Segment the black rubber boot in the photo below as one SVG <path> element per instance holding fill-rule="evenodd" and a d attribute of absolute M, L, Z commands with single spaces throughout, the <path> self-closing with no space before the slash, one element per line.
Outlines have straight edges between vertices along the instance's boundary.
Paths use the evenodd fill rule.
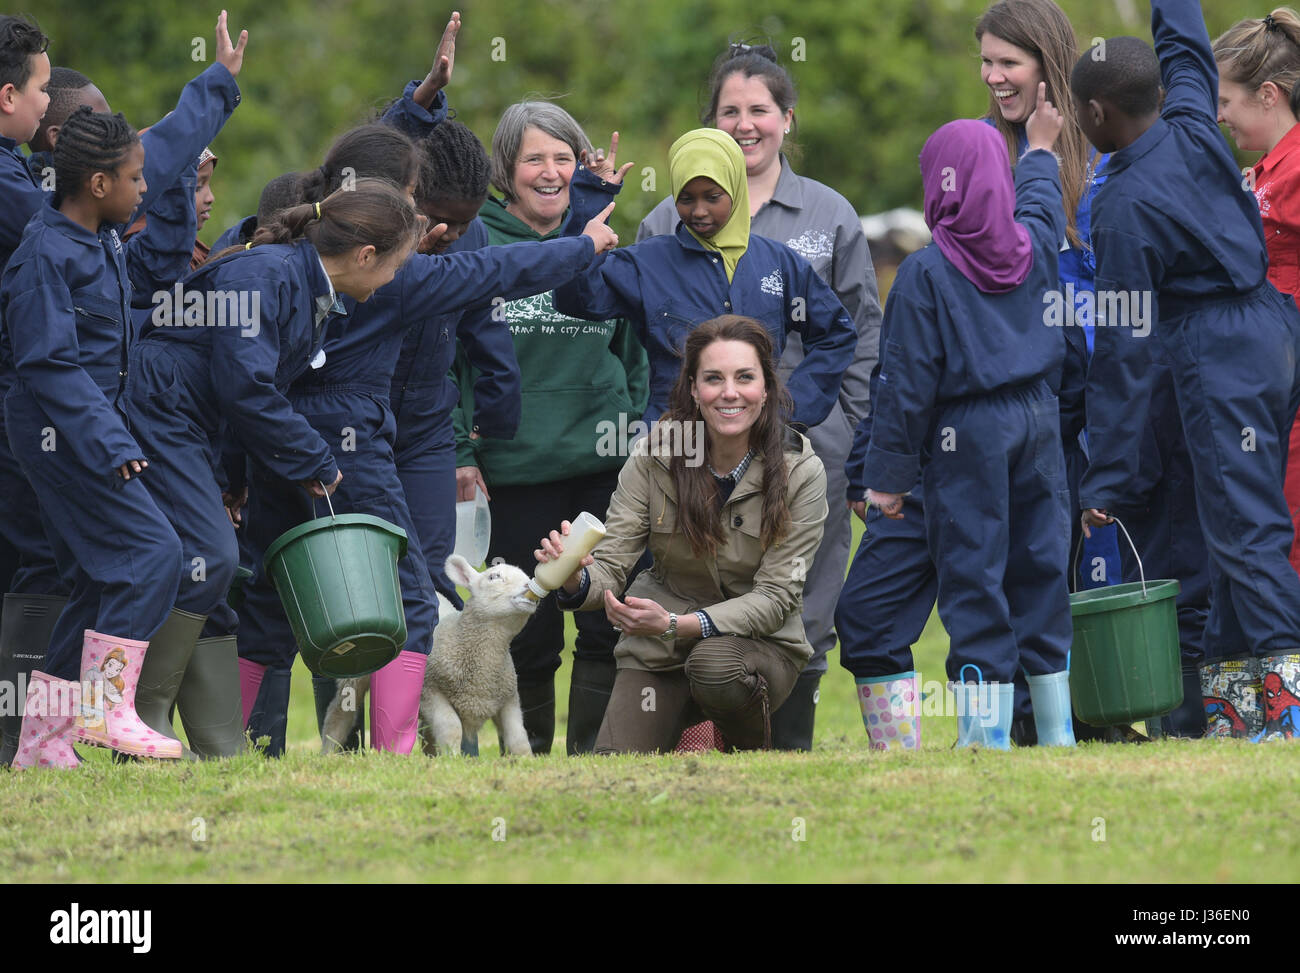
<path fill-rule="evenodd" d="M 13 693 L 11 711 L 7 711 L 0 720 L 3 742 L 0 746 L 0 766 L 9 766 L 17 750 L 27 692 L 27 683 L 31 672 L 41 667 L 53 628 L 67 601 L 67 597 L 50 595 L 28 595 L 8 593 L 4 595 L 3 615 L 0 619 L 0 679 Z"/>
<path fill-rule="evenodd" d="M 245 749 L 246 740 L 244 732 L 236 637 L 232 636 L 199 639 L 177 696 L 177 708 L 192 751 L 203 759 L 235 756 Z"/>
<path fill-rule="evenodd" d="M 771 714 L 772 747 L 777 750 L 800 751 L 812 751 L 816 706 L 819 699 L 819 683 L 824 673 L 804 671 L 799 675 L 790 694 L 780 707 Z"/>
<path fill-rule="evenodd" d="M 613 658 L 594 660 L 575 657 L 570 683 L 568 722 L 566 734 L 566 751 L 569 756 L 594 752 L 596 738 L 612 691 L 616 673 L 616 666 Z"/>
<path fill-rule="evenodd" d="M 262 752 L 266 757 L 281 757 L 286 749 L 287 712 L 289 704 L 292 674 L 290 669 L 270 666 L 265 672 L 246 728 L 249 737 L 255 745 L 260 738 L 270 738 Z"/>
<path fill-rule="evenodd" d="M 754 673 L 757 684 L 750 697 L 739 709 L 726 713 L 719 713 L 701 705 L 702 712 L 717 725 L 730 752 L 737 750 L 768 750 L 772 748 L 772 733 L 770 704 L 767 683 L 761 674 Z"/>
<path fill-rule="evenodd" d="M 1207 724 L 1204 701 L 1201 692 L 1199 669 L 1196 665 L 1191 667 L 1183 666 L 1182 675 L 1184 696 L 1182 704 L 1161 719 L 1162 731 L 1166 736 L 1183 738 L 1200 739 L 1206 734 Z"/>
<path fill-rule="evenodd" d="M 524 726 L 532 753 L 536 755 L 549 754 L 553 743 L 555 732 L 555 705 L 554 682 L 553 676 L 544 683 L 535 685 L 518 684 L 518 689 Z"/>
<path fill-rule="evenodd" d="M 337 681 L 333 678 L 312 675 L 312 686 L 316 712 L 318 731 L 323 741 L 323 726 L 329 707 L 337 692 Z M 365 711 L 364 698 L 360 698 L 356 700 L 356 721 L 353 731 L 337 750 L 358 752 L 364 748 Z"/>
<path fill-rule="evenodd" d="M 179 740 L 170 717 L 206 617 L 173 608 L 161 627 L 150 642 L 139 680 L 135 701 L 136 711 L 144 723 L 152 729 L 173 740 Z"/>

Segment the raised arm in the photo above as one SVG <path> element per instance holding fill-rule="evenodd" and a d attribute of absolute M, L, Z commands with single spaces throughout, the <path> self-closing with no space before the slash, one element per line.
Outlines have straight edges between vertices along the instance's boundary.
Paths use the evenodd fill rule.
<path fill-rule="evenodd" d="M 1217 108 L 1218 74 L 1210 40 L 1199 3 L 1194 0 L 1151 0 L 1152 34 L 1166 96 L 1161 116 L 1189 115 L 1217 129 Z"/>
<path fill-rule="evenodd" d="M 195 185 L 197 168 L 195 159 L 185 171 L 156 201 L 148 213 L 145 228 L 131 237 L 124 245 L 128 274 L 133 288 L 132 305 L 138 307 L 151 307 L 153 293 L 169 288 L 189 272 L 196 234 Z"/>

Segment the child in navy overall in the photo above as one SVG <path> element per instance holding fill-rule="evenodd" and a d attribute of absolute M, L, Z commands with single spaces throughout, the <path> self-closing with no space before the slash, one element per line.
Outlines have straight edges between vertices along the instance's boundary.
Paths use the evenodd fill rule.
<path fill-rule="evenodd" d="M 54 629 L 43 672 L 33 672 L 15 766 L 76 766 L 70 738 L 137 756 L 179 759 L 182 745 L 150 729 L 135 712 L 134 697 L 149 643 L 171 611 L 181 568 L 179 539 L 140 479 L 150 472 L 149 451 L 138 441 L 119 406 L 133 332 L 129 315 L 131 284 L 117 226 L 127 223 L 146 190 L 143 145 L 122 116 L 100 115 L 82 107 L 66 121 L 53 155 L 58 186 L 53 199 L 28 225 L 0 283 L 0 314 L 5 324 L 0 354 L 16 375 L 4 403 L 9 446 L 41 500 L 40 515 L 61 573 L 73 580 L 71 598 Z M 76 713 L 31 698 L 66 693 L 66 681 L 83 679 Z M 165 287 L 166 279 L 144 283 Z"/>
<path fill-rule="evenodd" d="M 1072 637 L 1067 588 L 1068 503 L 1054 383 L 1061 370 L 1066 348 L 1062 330 L 1043 324 L 1043 296 L 1059 285 L 1057 253 L 1065 226 L 1056 161 L 1049 151 L 1063 123 L 1039 86 L 1038 107 L 1028 124 L 1030 150 L 1018 164 L 1014 191 L 999 136 L 981 121 L 957 121 L 940 128 L 920 154 L 926 214 L 935 242 L 902 263 L 886 308 L 870 444 L 862 470 L 869 498 L 889 518 L 905 517 L 903 498 L 920 476 L 925 497 L 927 542 L 937 571 L 938 609 L 951 638 L 948 671 L 958 696 L 959 744 L 1009 748 L 1014 675 L 1020 667 L 1027 673 L 1040 745 L 1073 745 L 1066 664 Z M 908 750 L 919 746 L 919 683 L 915 672 L 902 672 L 860 681 L 866 724 L 875 748 L 897 739 Z"/>
<path fill-rule="evenodd" d="M 1300 400 L 1300 312 L 1267 279 L 1267 258 L 1258 205 L 1236 166 L 1216 122 L 1217 69 L 1198 3 L 1188 0 L 1152 0 L 1152 30 L 1159 61 L 1147 45 L 1133 38 L 1107 39 L 1103 55 L 1091 50 L 1077 62 L 1070 81 L 1085 133 L 1099 150 L 1112 152 L 1109 179 L 1095 201 L 1094 218 L 1098 289 L 1149 296 L 1157 310 L 1152 337 L 1172 369 L 1178 409 L 1187 438 L 1198 509 L 1211 563 L 1211 596 L 1201 680 L 1212 734 L 1221 721 L 1254 738 L 1300 736 L 1283 706 L 1270 706 L 1300 689 L 1300 579 L 1288 562 L 1293 533 L 1282 484 L 1288 437 Z M 1126 498 L 1145 414 L 1128 406 L 1144 397 L 1148 373 L 1125 360 L 1125 348 L 1137 343 L 1109 327 L 1110 352 L 1123 367 L 1087 395 L 1094 460 L 1080 490 L 1084 524 L 1093 527 Z M 1231 679 L 1227 698 L 1219 690 L 1229 667 L 1246 675 Z M 1276 691 L 1261 698 L 1261 682 Z"/>
<path fill-rule="evenodd" d="M 238 561 L 238 548 L 221 481 L 222 450 L 229 436 L 255 460 L 319 498 L 334 490 L 343 476 L 328 444 L 285 397 L 290 385 L 320 354 L 327 318 L 341 291 L 362 303 L 393 277 L 412 249 L 417 231 L 416 215 L 403 192 L 384 180 L 358 179 L 352 191 L 335 193 L 319 204 L 286 209 L 270 227 L 260 228 L 249 250 L 218 256 L 181 282 L 182 303 L 160 304 L 149 331 L 133 350 L 127 412 L 155 460 L 149 489 L 181 537 L 185 566 L 176 607 L 203 618 L 224 601 Z M 241 708 L 238 662 L 233 638 L 215 637 L 194 651 L 194 658 L 175 660 L 185 678 L 177 704 L 193 749 L 202 756 L 227 756 L 241 749 L 245 714 Z M 196 663 L 203 678 L 192 693 L 184 692 Z"/>

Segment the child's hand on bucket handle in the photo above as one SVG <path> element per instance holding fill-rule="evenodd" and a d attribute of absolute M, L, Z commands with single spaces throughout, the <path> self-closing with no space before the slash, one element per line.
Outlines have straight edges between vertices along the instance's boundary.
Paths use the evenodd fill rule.
<path fill-rule="evenodd" d="M 319 498 L 324 498 L 327 494 L 332 495 L 336 490 L 343 477 L 341 470 L 339 470 L 333 482 L 327 485 L 320 481 L 312 480 L 302 481 L 301 485 L 314 497 Z"/>
<path fill-rule="evenodd" d="M 1088 508 L 1083 511 L 1081 517 L 1082 529 L 1085 537 L 1091 538 L 1091 528 L 1103 526 L 1113 523 L 1114 519 L 1104 509 Z"/>

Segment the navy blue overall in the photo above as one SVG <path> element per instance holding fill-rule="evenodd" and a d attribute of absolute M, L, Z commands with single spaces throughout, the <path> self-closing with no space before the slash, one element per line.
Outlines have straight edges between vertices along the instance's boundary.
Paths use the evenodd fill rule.
<path fill-rule="evenodd" d="M 1033 676 L 1064 670 L 1072 636 L 1066 581 L 1070 514 L 1055 390 L 1066 352 L 1062 330 L 1044 326 L 1042 296 L 1059 285 L 1057 251 L 1064 229 L 1056 162 L 1048 153 L 1030 152 L 1017 166 L 1015 219 L 1029 230 L 1034 250 L 1030 274 L 1020 286 L 1004 294 L 984 294 L 974 286 L 932 245 L 905 260 L 891 290 L 882 331 L 882 354 L 869 447 L 859 475 L 866 486 L 889 493 L 906 493 L 922 478 L 927 543 L 935 568 L 940 615 L 951 638 L 947 672 L 956 681 L 967 662 L 977 665 L 984 681 L 1010 683 L 1019 669 Z M 850 625 L 852 612 L 840 611 Z"/>
<path fill-rule="evenodd" d="M 481 435 L 512 440 L 520 422 L 520 372 L 507 322 L 494 320 L 491 310 L 481 309 L 418 318 L 409 323 L 392 380 L 390 404 L 397 421 L 395 450 L 397 469 L 435 588 L 459 608 L 461 603 L 454 584 L 446 577 L 444 565 L 455 544 L 455 519 L 447 514 L 456 503 L 456 456 L 453 414 L 461 396 L 455 381 L 449 375 L 459 339 L 475 369 L 473 422 Z M 447 252 L 475 250 L 489 245 L 487 232 L 481 221 L 476 218 Z"/>
<path fill-rule="evenodd" d="M 144 174 L 148 188 L 138 212 L 148 213 L 150 226 L 168 216 L 154 204 L 188 170 L 193 170 L 200 153 L 215 138 L 241 99 L 237 81 L 223 65 L 214 64 L 184 86 L 175 110 L 140 135 L 145 152 Z M 6 437 L 0 429 L 0 532 L 19 552 L 19 568 L 9 590 L 22 593 L 68 593 L 71 577 L 60 577 L 51 543 L 43 531 L 40 518 L 31 515 L 40 505 L 10 449 Z M 46 152 L 25 159 L 12 139 L 0 139 L 0 270 L 6 265 L 28 220 L 48 202 L 53 158 Z M 145 288 L 132 266 L 127 266 L 136 290 L 135 300 L 147 302 L 153 290 L 168 286 L 188 269 L 188 259 L 180 271 L 168 279 L 160 272 L 167 264 L 156 265 L 150 278 L 163 283 Z M 12 370 L 0 363 L 0 398 L 13 382 Z M 128 253 L 152 245 L 138 234 L 126 243 Z M 191 181 L 189 235 L 191 254 L 195 229 Z M 157 238 L 161 228 L 156 226 L 152 236 Z"/>
<path fill-rule="evenodd" d="M 187 295 L 182 308 L 171 315 L 156 314 L 146 335 L 135 345 L 127 388 L 127 412 L 152 464 L 147 482 L 151 493 L 182 539 L 184 567 L 175 607 L 205 616 L 224 601 L 238 562 L 237 542 L 220 495 L 226 480 L 222 455 L 229 437 L 287 481 L 334 481 L 338 469 L 330 448 L 285 397 L 290 383 L 305 371 L 321 347 L 333 290 L 314 247 L 302 240 L 294 245 L 263 245 L 202 266 L 179 285 Z M 191 307 L 190 294 L 203 299 L 201 307 Z"/>
<path fill-rule="evenodd" d="M 8 444 L 41 505 L 21 511 L 22 518 L 41 521 L 59 572 L 72 583 L 69 601 L 53 631 L 43 669 L 60 678 L 76 679 L 85 629 L 120 638 L 148 641 L 171 611 L 181 566 L 179 540 L 138 476 L 124 481 L 116 470 L 130 460 L 151 457 L 118 408 L 132 336 L 127 253 L 114 227 L 92 233 L 50 206 L 43 206 L 25 231 L 0 283 L 0 313 L 5 325 L 0 355 L 14 378 L 4 401 Z M 179 274 L 185 252 L 177 246 L 170 268 L 162 261 L 162 279 L 150 279 L 150 265 L 132 260 L 135 280 L 156 290 Z M 183 205 L 174 188 L 168 198 Z"/>
<path fill-rule="evenodd" d="M 1203 647 L 1206 660 L 1295 651 L 1300 645 L 1300 579 L 1287 560 L 1294 531 L 1281 486 L 1288 438 L 1300 398 L 1300 312 L 1266 280 L 1267 257 L 1258 207 L 1216 125 L 1217 70 L 1198 4 L 1153 2 L 1153 35 L 1167 93 L 1160 119 L 1130 145 L 1111 155 L 1110 178 L 1095 202 L 1094 239 L 1098 256 L 1097 290 L 1152 295 L 1156 309 L 1153 337 L 1129 337 L 1122 327 L 1104 329 L 1117 375 L 1087 393 L 1093 460 L 1082 486 L 1082 506 L 1120 510 L 1133 497 L 1145 412 L 1127 406 L 1148 399 L 1156 372 L 1143 366 L 1150 357 L 1167 363 L 1188 448 L 1198 514 L 1210 558 L 1210 609 Z M 1147 353 L 1134 346 L 1154 339 L 1159 349 Z"/>

